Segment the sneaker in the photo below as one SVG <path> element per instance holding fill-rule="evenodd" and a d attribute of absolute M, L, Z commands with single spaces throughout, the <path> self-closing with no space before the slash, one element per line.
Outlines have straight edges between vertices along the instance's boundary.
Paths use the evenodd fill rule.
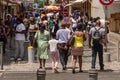
<path fill-rule="evenodd" d="M 39 68 L 40 69 L 42 69 L 41 65 Z"/>
<path fill-rule="evenodd" d="M 19 61 L 22 61 L 22 59 L 20 58 L 16 59 Z"/>
<path fill-rule="evenodd" d="M 55 67 L 54 72 L 57 73 L 58 73 L 58 71 Z"/>
<path fill-rule="evenodd" d="M 75 69 L 72 69 L 72 73 L 75 74 Z"/>
<path fill-rule="evenodd" d="M 93 67 L 90 69 L 94 70 L 97 68 Z"/>
<path fill-rule="evenodd" d="M 11 56 L 10 61 L 14 61 L 15 59 L 16 58 L 12 57 Z"/>
<path fill-rule="evenodd" d="M 81 70 L 79 70 L 79 72 L 84 72 Z"/>
<path fill-rule="evenodd" d="M 104 67 L 101 67 L 100 70 L 104 70 Z"/>
<path fill-rule="evenodd" d="M 63 67 L 62 70 L 65 70 L 65 67 Z"/>

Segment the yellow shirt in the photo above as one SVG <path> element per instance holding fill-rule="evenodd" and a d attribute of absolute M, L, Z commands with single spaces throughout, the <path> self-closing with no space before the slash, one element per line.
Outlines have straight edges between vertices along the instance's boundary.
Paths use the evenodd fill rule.
<path fill-rule="evenodd" d="M 74 36 L 75 38 L 74 47 L 83 47 L 84 46 L 83 37 L 84 36 L 76 37 L 78 36 Z"/>
<path fill-rule="evenodd" d="M 41 14 L 41 17 L 44 17 L 45 15 L 46 14 Z"/>

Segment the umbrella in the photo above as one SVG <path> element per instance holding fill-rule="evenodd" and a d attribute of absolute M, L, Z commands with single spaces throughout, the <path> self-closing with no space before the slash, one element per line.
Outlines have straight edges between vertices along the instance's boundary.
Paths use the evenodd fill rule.
<path fill-rule="evenodd" d="M 58 10 L 61 9 L 57 6 L 45 6 L 46 9 L 51 10 Z"/>

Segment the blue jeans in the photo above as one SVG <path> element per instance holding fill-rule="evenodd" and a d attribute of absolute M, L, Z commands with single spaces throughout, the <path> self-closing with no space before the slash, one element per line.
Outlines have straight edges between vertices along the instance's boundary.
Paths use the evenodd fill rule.
<path fill-rule="evenodd" d="M 92 68 L 95 68 L 96 62 L 96 58 L 98 52 L 99 62 L 100 68 L 103 68 L 104 67 L 103 60 L 103 45 L 101 44 L 97 45 L 93 45 L 92 48 Z"/>
<path fill-rule="evenodd" d="M 76 31 L 76 27 L 74 27 L 72 28 L 74 32 Z"/>

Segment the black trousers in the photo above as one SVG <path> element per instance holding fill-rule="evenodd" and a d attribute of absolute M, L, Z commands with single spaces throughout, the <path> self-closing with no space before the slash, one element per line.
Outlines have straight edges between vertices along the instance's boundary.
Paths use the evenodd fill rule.
<path fill-rule="evenodd" d="M 96 58 L 98 53 L 99 61 L 100 68 L 103 68 L 104 67 L 103 60 L 103 45 L 101 43 L 100 45 L 96 45 L 98 46 L 94 45 L 92 47 L 92 68 L 95 68 L 96 62 Z"/>
<path fill-rule="evenodd" d="M 0 42 L 3 42 L 3 54 L 5 54 L 5 49 L 7 41 L 7 39 L 5 38 L 0 38 Z"/>
<path fill-rule="evenodd" d="M 66 67 L 68 60 L 68 50 L 60 49 L 59 50 L 60 61 L 63 67 Z M 58 44 L 61 46 L 64 47 L 65 45 L 65 43 Z"/>

